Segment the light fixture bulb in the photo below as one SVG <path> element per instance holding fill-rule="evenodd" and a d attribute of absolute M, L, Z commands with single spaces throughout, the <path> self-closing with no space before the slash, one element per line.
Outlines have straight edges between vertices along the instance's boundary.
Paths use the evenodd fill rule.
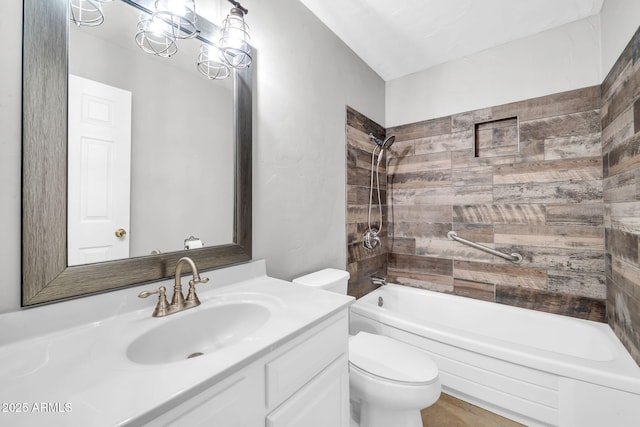
<path fill-rule="evenodd" d="M 250 66 L 252 60 L 251 55 L 249 28 L 244 19 L 244 13 L 242 9 L 234 6 L 224 21 L 222 33 L 219 44 L 221 52 L 221 57 L 230 67 L 242 69 Z"/>
<path fill-rule="evenodd" d="M 157 17 L 151 17 L 145 29 L 154 35 L 159 37 L 161 36 L 165 36 L 170 33 L 170 24 Z"/>

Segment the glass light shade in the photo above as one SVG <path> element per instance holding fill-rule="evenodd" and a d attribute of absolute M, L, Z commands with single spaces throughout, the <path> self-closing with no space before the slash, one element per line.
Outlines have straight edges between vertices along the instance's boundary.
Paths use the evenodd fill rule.
<path fill-rule="evenodd" d="M 244 13 L 239 8 L 232 8 L 230 13 L 224 21 L 222 33 L 219 44 L 220 45 L 221 57 L 225 63 L 234 68 L 245 68 L 250 66 L 252 60 L 251 55 L 249 28 L 244 19 Z"/>
<path fill-rule="evenodd" d="M 220 58 L 220 52 L 218 47 L 202 43 L 200 48 L 200 52 L 198 56 L 197 68 L 200 73 L 212 80 L 220 80 L 229 77 L 230 71 L 228 67 Z"/>
<path fill-rule="evenodd" d="M 195 0 L 156 0 L 155 5 L 156 11 L 153 17 L 163 20 L 168 24 L 166 28 L 167 35 L 175 39 L 186 39 L 195 37 L 198 32 L 196 25 Z"/>
<path fill-rule="evenodd" d="M 69 0 L 70 12 L 70 20 L 78 26 L 100 26 L 104 21 L 104 15 L 102 11 L 102 5 L 103 1 L 97 0 Z M 104 0 L 107 1 L 111 0 Z"/>
<path fill-rule="evenodd" d="M 174 38 L 167 35 L 166 30 L 168 24 L 163 20 L 156 19 L 155 15 L 149 18 L 148 16 L 142 15 L 137 26 L 138 31 L 135 36 L 136 42 L 141 49 L 147 53 L 162 57 L 169 57 L 177 53 L 177 46 Z"/>

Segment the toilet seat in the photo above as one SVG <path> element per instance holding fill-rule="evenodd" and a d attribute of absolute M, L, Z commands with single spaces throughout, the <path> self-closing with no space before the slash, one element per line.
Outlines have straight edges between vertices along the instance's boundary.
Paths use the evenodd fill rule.
<path fill-rule="evenodd" d="M 372 334 L 364 332 L 360 332 L 349 340 L 349 361 L 351 366 L 361 372 L 386 381 L 409 385 L 428 385 L 438 381 L 438 367 L 426 353 L 415 347 L 386 336 Z"/>

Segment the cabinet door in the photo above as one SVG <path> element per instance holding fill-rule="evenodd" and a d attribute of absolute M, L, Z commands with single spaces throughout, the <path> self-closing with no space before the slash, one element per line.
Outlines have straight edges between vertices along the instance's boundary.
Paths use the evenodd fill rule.
<path fill-rule="evenodd" d="M 278 407 L 282 403 L 319 374 L 344 353 L 348 352 L 348 318 L 345 314 L 328 320 L 293 342 L 294 346 L 283 352 L 278 352 L 272 360 L 268 361 L 265 365 L 267 406 L 270 409 Z"/>
<path fill-rule="evenodd" d="M 266 417 L 266 427 L 298 427 L 302 426 L 309 427 L 349 427 L 349 384 L 347 355 L 343 354 L 290 398 L 279 407 Z"/>

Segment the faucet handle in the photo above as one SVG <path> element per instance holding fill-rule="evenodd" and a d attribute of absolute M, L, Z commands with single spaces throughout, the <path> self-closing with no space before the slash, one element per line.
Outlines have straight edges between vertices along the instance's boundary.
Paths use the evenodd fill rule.
<path fill-rule="evenodd" d="M 153 294 L 157 294 L 159 295 L 157 304 L 152 314 L 153 317 L 160 317 L 164 316 L 168 314 L 169 304 L 166 297 L 166 289 L 164 286 L 160 286 L 157 290 L 153 291 L 144 291 L 139 293 L 138 296 L 140 298 L 146 298 Z"/>
<path fill-rule="evenodd" d="M 208 277 L 199 277 L 199 276 L 192 279 L 189 284 L 190 284 L 191 287 L 191 282 L 193 282 L 193 284 L 206 283 L 210 280 L 209 279 Z"/>
<path fill-rule="evenodd" d="M 185 307 L 194 307 L 200 305 L 200 301 L 195 291 L 195 285 L 201 283 L 207 283 L 209 280 L 209 278 L 196 276 L 196 277 L 189 281 L 189 287 L 188 294 L 185 300 Z"/>

